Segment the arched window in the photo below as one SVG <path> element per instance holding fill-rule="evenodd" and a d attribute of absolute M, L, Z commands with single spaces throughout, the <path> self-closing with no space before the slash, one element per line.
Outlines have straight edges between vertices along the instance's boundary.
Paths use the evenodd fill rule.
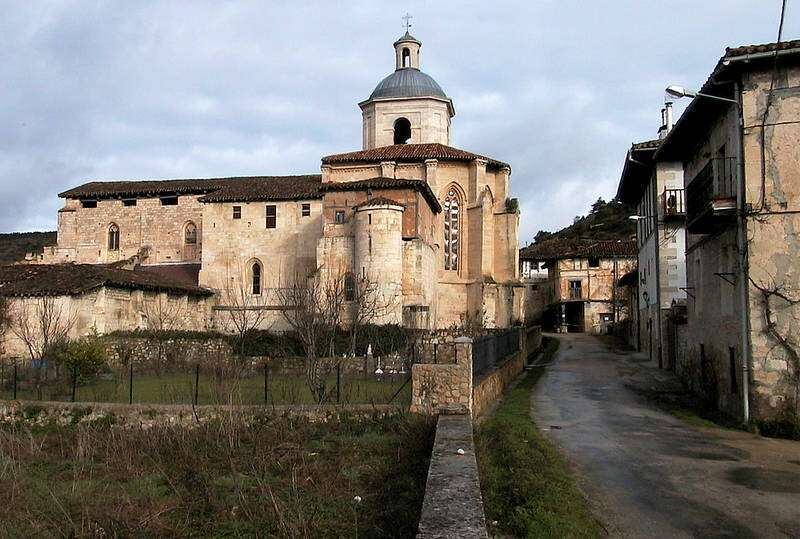
<path fill-rule="evenodd" d="M 458 191 L 452 186 L 447 192 L 443 206 L 444 222 L 444 251 L 445 259 L 444 264 L 445 270 L 458 270 L 460 258 L 460 217 L 461 201 Z"/>
<path fill-rule="evenodd" d="M 185 225 L 184 234 L 184 241 L 185 245 L 197 245 L 197 226 L 192 222 L 190 222 Z"/>
<path fill-rule="evenodd" d="M 404 48 L 402 51 L 402 67 L 407 68 L 407 67 L 411 67 L 410 52 L 408 48 Z"/>
<path fill-rule="evenodd" d="M 405 144 L 409 142 L 411 138 L 411 124 L 409 120 L 401 117 L 397 119 L 394 123 L 394 144 Z"/>
<path fill-rule="evenodd" d="M 112 223 L 108 228 L 108 251 L 119 251 L 120 233 L 119 228 L 116 224 Z"/>
<path fill-rule="evenodd" d="M 261 295 L 262 291 L 262 264 L 258 261 L 254 261 L 251 267 L 251 277 L 252 295 Z"/>
<path fill-rule="evenodd" d="M 345 300 L 351 302 L 356 300 L 356 286 L 357 286 L 355 277 L 352 273 L 348 273 L 345 277 L 344 286 Z"/>

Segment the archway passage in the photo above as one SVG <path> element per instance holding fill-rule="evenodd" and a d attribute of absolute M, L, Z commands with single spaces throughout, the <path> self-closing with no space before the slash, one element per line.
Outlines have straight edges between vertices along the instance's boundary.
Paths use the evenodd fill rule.
<path fill-rule="evenodd" d="M 394 126 L 394 144 L 407 144 L 411 139 L 411 125 L 409 120 L 405 118 L 400 118 L 395 121 Z"/>

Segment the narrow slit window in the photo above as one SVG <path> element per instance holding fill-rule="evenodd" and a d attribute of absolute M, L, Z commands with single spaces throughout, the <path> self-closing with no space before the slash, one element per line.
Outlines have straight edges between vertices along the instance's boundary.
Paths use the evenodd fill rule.
<path fill-rule="evenodd" d="M 232 211 L 232 218 L 235 219 L 241 219 L 242 214 L 242 210 L 241 206 L 233 206 Z"/>
<path fill-rule="evenodd" d="M 301 206 L 301 216 L 303 217 L 307 217 L 311 215 L 311 207 L 310 203 L 303 203 Z"/>
<path fill-rule="evenodd" d="M 251 277 L 252 295 L 261 295 L 262 291 L 262 266 L 260 262 L 257 261 L 253 263 L 251 270 Z"/>

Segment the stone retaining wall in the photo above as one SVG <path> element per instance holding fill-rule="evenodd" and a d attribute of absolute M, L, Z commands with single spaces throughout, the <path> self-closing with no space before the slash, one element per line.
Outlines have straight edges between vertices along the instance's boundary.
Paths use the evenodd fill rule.
<path fill-rule="evenodd" d="M 390 405 L 281 405 L 265 406 L 229 405 L 166 405 L 99 403 L 74 403 L 39 401 L 2 401 L 0 405 L 0 423 L 21 423 L 33 425 L 59 424 L 64 425 L 96 421 L 110 421 L 123 426 L 144 428 L 164 424 L 192 426 L 211 420 L 231 417 L 284 416 L 306 417 L 311 421 L 327 421 L 345 415 L 368 416 L 404 413 L 403 407 Z"/>
<path fill-rule="evenodd" d="M 509 384 L 523 371 L 526 361 L 525 354 L 520 352 L 497 368 L 487 374 L 475 383 L 473 391 L 473 417 L 479 417 L 491 408 L 493 402 L 499 399 Z"/>

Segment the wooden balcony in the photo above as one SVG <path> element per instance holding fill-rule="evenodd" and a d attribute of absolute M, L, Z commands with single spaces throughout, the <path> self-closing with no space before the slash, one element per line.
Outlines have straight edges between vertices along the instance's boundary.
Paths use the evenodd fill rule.
<path fill-rule="evenodd" d="M 663 203 L 663 211 L 664 219 L 667 220 L 676 219 L 674 220 L 684 219 L 686 216 L 684 189 L 665 189 L 662 197 Z"/>
<path fill-rule="evenodd" d="M 736 210 L 736 184 L 737 170 L 735 158 L 712 158 L 706 165 L 687 185 L 686 193 L 687 231 L 693 234 L 708 234 L 725 228 L 735 222 Z"/>

